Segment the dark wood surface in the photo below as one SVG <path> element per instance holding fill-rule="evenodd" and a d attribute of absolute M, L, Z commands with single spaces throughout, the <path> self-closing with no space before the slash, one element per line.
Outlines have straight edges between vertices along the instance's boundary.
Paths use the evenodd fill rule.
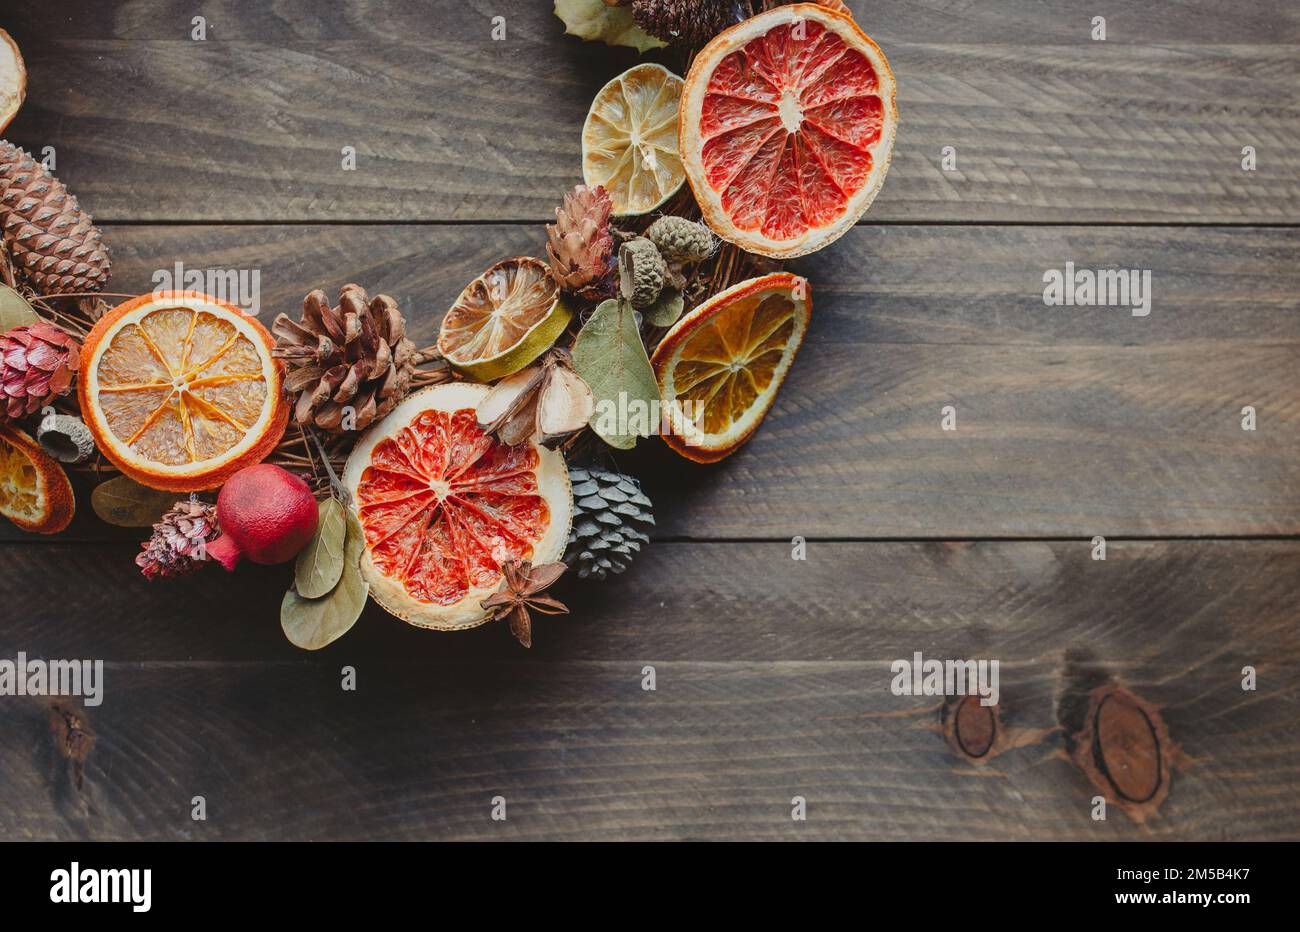
<path fill-rule="evenodd" d="M 65 180 L 105 220 L 468 221 L 549 219 L 558 193 L 579 179 L 579 129 L 596 88 L 638 59 L 631 50 L 610 51 L 565 36 L 548 0 L 440 0 L 436 2 L 204 3 L 210 38 L 190 42 L 193 6 L 178 2 L 97 3 L 58 0 L 14 10 L 6 25 L 27 53 L 33 93 L 11 132 L 22 141 L 57 147 Z M 1106 42 L 1091 40 L 1093 9 L 1069 0 L 969 3 L 917 0 L 859 10 L 867 31 L 884 47 L 898 80 L 901 123 L 889 179 L 870 215 L 871 222 L 987 221 L 1252 223 L 1293 221 L 1300 212 L 1300 105 L 1294 92 L 1299 75 L 1300 15 L 1290 0 L 1237 3 L 1230 14 L 1208 0 L 1157 0 L 1108 11 Z M 944 145 L 957 149 L 959 172 L 943 172 L 938 162 Z M 1260 170 L 1240 172 L 1241 148 L 1256 146 Z M 358 171 L 340 171 L 340 148 L 356 147 Z M 506 15 L 507 41 L 491 40 L 494 15 Z"/>
<path fill-rule="evenodd" d="M 1108 41 L 1088 40 L 1092 11 L 1068 2 L 973 4 L 920 0 L 853 9 L 895 65 L 903 124 L 889 181 L 864 222 L 834 246 L 795 265 L 814 282 L 814 324 L 775 409 L 747 448 L 715 468 L 689 465 L 654 443 L 619 461 L 646 480 L 659 520 L 655 543 L 618 582 L 565 585 L 573 617 L 541 621 L 528 654 L 497 624 L 452 637 L 413 630 L 372 606 L 347 638 L 316 655 L 294 650 L 277 625 L 285 571 L 261 568 L 147 585 L 130 563 L 140 534 L 104 527 L 85 512 L 62 539 L 38 539 L 0 528 L 0 654 L 105 659 L 107 698 L 77 720 L 96 737 L 84 761 L 70 760 L 49 701 L 0 696 L 0 838 L 189 839 L 1300 838 L 1298 581 L 1300 577 L 1300 161 L 1300 16 L 1292 3 L 1155 2 L 1108 16 Z M 459 288 L 498 257 L 542 251 L 542 221 L 578 174 L 578 128 L 592 93 L 637 57 L 564 37 L 546 2 L 205 4 L 210 41 L 191 43 L 186 4 L 58 2 L 5 14 L 33 72 L 28 103 L 7 137 L 29 148 L 57 147 L 58 173 L 104 225 L 115 263 L 114 291 L 145 290 L 171 264 L 260 269 L 264 319 L 297 306 L 306 290 L 354 280 L 396 296 L 426 341 Z M 1154 819 L 1090 819 L 1091 783 L 1066 756 L 1078 691 L 1108 680 L 1154 702 L 1188 761 Z M 940 733 L 937 699 L 893 696 L 889 663 L 918 651 L 937 658 L 999 657 L 1003 722 L 1019 744 L 978 768 L 954 755 Z M 1068 262 L 1153 270 L 1153 313 L 1043 306 L 1042 273 Z M 339 147 L 358 146 L 359 171 L 339 171 Z M 960 173 L 939 170 L 941 146 L 957 146 Z M 507 15 L 508 42 L 490 42 L 490 16 Z M 1241 146 L 1258 147 L 1259 171 L 1240 171 Z M 943 405 L 957 407 L 958 431 L 939 430 Z M 1091 560 L 1092 535 L 1109 538 L 1108 560 Z M 1245 404 L 1257 407 L 1259 430 L 1239 429 Z M 194 795 L 208 799 L 208 821 L 189 819 Z M 357 668 L 358 690 L 339 689 L 342 666 Z M 508 821 L 489 819 L 495 795 L 507 797 Z M 1257 667 L 1258 690 L 1241 691 L 1242 667 Z M 795 795 L 808 799 L 808 821 L 790 820 Z M 791 560 L 793 536 L 807 538 L 807 560 Z M 645 665 L 655 666 L 657 690 L 640 688 Z"/>

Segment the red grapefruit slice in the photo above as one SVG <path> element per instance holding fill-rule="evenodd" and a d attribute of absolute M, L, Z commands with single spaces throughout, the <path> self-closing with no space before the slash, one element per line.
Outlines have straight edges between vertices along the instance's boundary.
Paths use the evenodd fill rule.
<path fill-rule="evenodd" d="M 682 90 L 678 147 L 691 186 L 706 221 L 719 235 L 749 251 L 776 258 L 791 258 L 818 250 L 846 232 L 866 210 L 882 185 L 890 161 L 897 123 L 894 77 L 884 54 L 848 15 L 815 4 L 803 3 L 778 7 L 736 25 L 717 36 L 696 56 Z"/>
<path fill-rule="evenodd" d="M 451 383 L 431 387 L 409 396 L 360 440 L 348 460 L 343 477 L 366 537 L 361 569 L 375 599 L 389 612 L 416 626 L 453 631 L 481 624 L 490 616 L 479 603 L 499 587 L 502 563 L 510 559 L 528 559 L 537 564 L 557 561 L 564 551 L 572 516 L 572 496 L 563 456 L 532 442 L 507 447 L 479 428 L 475 409 L 490 387 L 471 383 Z"/>

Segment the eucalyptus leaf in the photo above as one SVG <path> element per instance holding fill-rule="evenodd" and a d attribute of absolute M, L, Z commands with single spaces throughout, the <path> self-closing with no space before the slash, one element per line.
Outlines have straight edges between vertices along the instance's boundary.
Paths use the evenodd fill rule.
<path fill-rule="evenodd" d="M 125 476 L 119 476 L 98 485 L 92 492 L 92 508 L 103 521 L 113 525 L 125 527 L 152 527 L 178 500 L 178 493 L 155 490 L 144 486 Z"/>
<path fill-rule="evenodd" d="M 350 630 L 362 613 L 369 594 L 369 586 L 360 574 L 359 561 L 364 545 L 364 533 L 354 514 L 348 509 L 346 515 L 347 526 L 341 575 L 338 582 L 328 594 L 320 598 L 307 599 L 291 588 L 286 594 L 281 605 L 281 625 L 287 639 L 297 647 L 307 650 L 318 650 L 328 645 Z"/>
<path fill-rule="evenodd" d="M 299 553 L 295 565 L 295 587 L 298 594 L 307 599 L 319 598 L 329 593 L 338 583 L 344 569 L 344 546 L 347 529 L 344 505 L 331 496 L 322 501 L 318 508 L 318 527 L 310 543 Z"/>
<path fill-rule="evenodd" d="M 632 47 L 641 52 L 654 48 L 664 47 L 666 43 L 644 32 L 634 22 L 630 6 L 609 6 L 601 0 L 555 0 L 554 9 L 556 15 L 564 22 L 567 34 L 575 35 L 585 40 L 600 40 L 609 45 Z"/>
<path fill-rule="evenodd" d="M 0 333 L 7 332 L 17 327 L 30 325 L 39 321 L 39 317 L 26 299 L 11 287 L 0 284 Z"/>
<path fill-rule="evenodd" d="M 649 436 L 655 427 L 658 408 L 659 388 L 637 325 L 635 312 L 627 301 L 607 300 L 598 306 L 577 336 L 572 351 L 573 365 L 592 390 L 596 403 L 596 412 L 591 421 L 592 429 L 606 442 L 618 449 L 632 449 L 639 436 Z"/>
<path fill-rule="evenodd" d="M 655 303 L 644 311 L 646 321 L 653 326 L 663 328 L 672 326 L 681 316 L 684 306 L 684 301 L 681 291 L 668 287 L 664 287 L 659 297 Z"/>

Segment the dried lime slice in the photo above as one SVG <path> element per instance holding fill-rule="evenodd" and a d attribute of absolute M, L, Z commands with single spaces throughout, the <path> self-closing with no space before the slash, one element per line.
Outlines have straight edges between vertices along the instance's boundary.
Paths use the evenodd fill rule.
<path fill-rule="evenodd" d="M 437 347 L 445 359 L 463 373 L 479 381 L 491 382 L 521 370 L 549 348 L 569 324 L 573 313 L 562 299 L 559 287 L 548 265 L 537 259 L 524 257 L 505 260 L 493 266 L 467 286 L 442 321 Z"/>
<path fill-rule="evenodd" d="M 603 185 L 609 194 L 616 215 L 639 215 L 658 208 L 679 190 L 686 176 L 678 151 L 678 110 L 683 80 L 658 64 L 644 64 L 631 68 L 605 85 L 593 100 L 582 132 L 583 177 L 588 185 Z"/>

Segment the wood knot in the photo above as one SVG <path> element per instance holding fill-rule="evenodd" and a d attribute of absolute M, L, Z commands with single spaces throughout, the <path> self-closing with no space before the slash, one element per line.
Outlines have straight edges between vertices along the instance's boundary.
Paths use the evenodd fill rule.
<path fill-rule="evenodd" d="M 982 763 L 994 756 L 1000 751 L 1002 729 L 998 707 L 982 705 L 978 695 L 950 697 L 943 707 L 943 732 L 950 746 L 959 755 L 974 763 Z"/>
<path fill-rule="evenodd" d="M 84 765 L 96 741 L 96 736 L 83 710 L 60 701 L 50 702 L 50 726 L 56 749 L 61 757 L 70 762 L 77 788 L 81 790 L 84 780 Z"/>
<path fill-rule="evenodd" d="M 1118 806 L 1136 822 L 1141 823 L 1157 811 L 1170 790 L 1171 764 L 1181 760 L 1181 754 L 1171 739 L 1162 717 L 1155 706 L 1120 686 L 1106 685 L 1093 689 L 1088 695 L 1088 706 L 1081 729 L 1072 736 L 1072 758 L 1111 804 Z"/>

